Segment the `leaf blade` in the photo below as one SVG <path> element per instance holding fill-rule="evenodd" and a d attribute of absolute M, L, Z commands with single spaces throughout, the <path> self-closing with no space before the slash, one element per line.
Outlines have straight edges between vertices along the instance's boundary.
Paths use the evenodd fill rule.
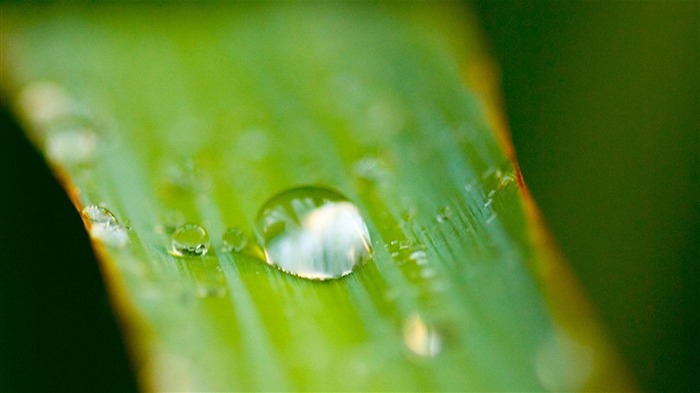
<path fill-rule="evenodd" d="M 435 10 L 336 5 L 300 8 L 247 6 L 242 9 L 171 7 L 164 11 L 138 5 L 118 10 L 128 17 L 112 19 L 110 7 L 81 10 L 67 22 L 47 14 L 14 19 L 20 26 L 3 31 L 19 49 L 8 62 L 17 61 L 22 67 L 2 69 L 15 83 L 3 84 L 3 90 L 20 95 L 18 112 L 71 191 L 77 207 L 102 202 L 133 229 L 129 246 L 123 249 L 96 244 L 131 326 L 144 386 L 151 389 L 451 390 L 580 389 L 627 386 L 626 377 L 615 377 L 607 371 L 622 369 L 589 312 L 567 313 L 573 303 L 579 310 L 586 301 L 574 298 L 561 307 L 556 300 L 576 287 L 544 241 L 509 149 L 498 142 L 476 97 L 461 83 L 460 66 L 474 59 L 454 48 L 453 30 L 441 31 L 416 20 L 418 14 L 449 22 L 451 8 Z M 376 253 L 373 262 L 343 280 L 312 284 L 286 275 L 246 255 L 222 253 L 220 237 L 228 226 L 237 226 L 252 234 L 257 210 L 272 194 L 300 184 L 319 184 L 340 189 L 356 203 L 368 221 Z M 41 113 L 47 92 L 59 103 L 58 114 L 87 119 L 87 130 L 100 140 L 87 150 L 99 158 L 85 160 L 61 149 Z M 168 226 L 187 221 L 203 223 L 214 240 L 207 257 L 182 259 L 169 254 Z M 41 34 L 47 29 L 70 44 L 62 44 Z M 151 24 L 144 12 L 164 13 Z M 36 91 L 36 80 L 52 80 Z M 198 32 L 195 27 L 206 22 L 209 28 Z"/>

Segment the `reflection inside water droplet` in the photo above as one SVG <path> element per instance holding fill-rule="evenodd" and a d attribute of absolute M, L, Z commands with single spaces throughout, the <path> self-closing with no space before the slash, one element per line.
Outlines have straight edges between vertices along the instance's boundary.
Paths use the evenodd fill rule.
<path fill-rule="evenodd" d="M 84 221 L 89 224 L 89 232 L 91 237 L 99 240 L 104 244 L 114 247 L 124 247 L 128 242 L 129 238 L 127 229 L 117 221 L 116 217 L 106 208 L 96 205 L 90 205 L 81 210 L 81 215 Z"/>
<path fill-rule="evenodd" d="M 181 257 L 186 256 L 198 256 L 205 255 L 209 249 L 210 243 L 209 237 L 205 229 L 201 226 L 196 224 L 189 223 L 182 225 L 176 229 L 171 238 L 171 245 L 170 252 L 172 255 Z"/>
<path fill-rule="evenodd" d="M 407 348 L 417 355 L 425 357 L 433 357 L 439 354 L 442 349 L 442 337 L 434 327 L 428 324 L 417 314 L 413 314 L 406 319 L 403 329 L 404 342 Z"/>
<path fill-rule="evenodd" d="M 302 187 L 290 190 L 275 196 L 263 206 L 258 215 L 257 228 L 268 263 L 288 273 L 305 278 L 320 280 L 342 277 L 352 272 L 354 268 L 369 258 L 372 253 L 371 243 L 367 227 L 356 206 L 344 197 L 336 192 L 324 188 L 312 187 Z"/>

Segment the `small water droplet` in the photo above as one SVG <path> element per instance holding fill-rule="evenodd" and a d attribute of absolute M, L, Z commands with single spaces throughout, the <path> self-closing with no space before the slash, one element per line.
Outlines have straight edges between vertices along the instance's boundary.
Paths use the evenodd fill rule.
<path fill-rule="evenodd" d="M 388 251 L 390 252 L 390 255 L 400 263 L 406 262 L 407 260 L 411 259 L 411 255 L 415 252 L 422 252 L 419 250 L 424 250 L 425 246 L 419 243 L 416 243 L 409 239 L 403 239 L 401 240 L 393 240 L 386 246 Z"/>
<path fill-rule="evenodd" d="M 418 251 L 414 251 L 409 255 L 409 259 L 410 259 L 419 265 L 423 265 L 428 262 L 427 261 L 427 254 L 426 252 L 421 250 L 416 250 Z"/>
<path fill-rule="evenodd" d="M 94 156 L 98 142 L 98 138 L 92 126 L 83 119 L 71 118 L 56 124 L 52 124 L 47 133 L 45 145 L 47 155 L 51 160 L 67 164 L 73 164 L 89 162 Z"/>
<path fill-rule="evenodd" d="M 438 213 L 436 217 L 437 221 L 441 223 L 450 220 L 452 216 L 452 211 L 450 207 L 448 206 L 444 206 L 446 207 L 441 208 Z"/>
<path fill-rule="evenodd" d="M 413 314 L 408 317 L 404 323 L 403 330 L 404 342 L 407 348 L 417 355 L 424 357 L 433 357 L 439 354 L 442 349 L 442 336 L 433 326 L 425 322 L 421 316 L 417 314 Z"/>
<path fill-rule="evenodd" d="M 223 244 L 222 251 L 227 252 L 233 252 L 231 251 L 240 252 L 248 244 L 248 240 L 242 230 L 238 228 L 229 228 L 223 233 L 222 238 Z"/>
<path fill-rule="evenodd" d="M 69 101 L 68 94 L 62 86 L 56 83 L 47 81 L 38 81 L 25 86 L 21 91 L 17 100 L 20 110 L 25 113 L 36 126 L 40 126 L 62 116 L 69 111 Z"/>
<path fill-rule="evenodd" d="M 370 237 L 367 227 L 357 207 L 341 194 L 324 188 L 314 187 L 299 187 L 279 194 L 268 201 L 260 210 L 257 221 L 257 229 L 263 245 L 267 262 L 285 272 L 308 279 L 323 280 L 337 278 L 347 275 L 371 256 L 372 252 Z"/>
<path fill-rule="evenodd" d="M 90 205 L 86 207 L 81 211 L 82 218 L 86 220 L 92 225 L 112 225 L 117 223 L 116 217 L 107 209 L 103 207 L 96 205 Z"/>
<path fill-rule="evenodd" d="M 196 224 L 188 223 L 182 225 L 176 229 L 171 238 L 171 247 L 170 252 L 172 255 L 181 257 L 186 256 L 198 256 L 205 255 L 209 249 L 210 243 L 209 237 L 206 230 L 201 226 Z"/>
<path fill-rule="evenodd" d="M 99 240 L 106 245 L 120 248 L 125 246 L 129 242 L 128 230 L 118 222 L 115 216 L 106 208 L 96 205 L 90 205 L 81 210 L 81 215 L 84 221 L 88 223 L 89 232 L 91 237 Z"/>
<path fill-rule="evenodd" d="M 515 177 L 511 175 L 504 175 L 504 176 L 500 178 L 500 180 L 498 184 L 498 188 L 500 189 L 505 187 L 512 183 L 515 183 L 516 181 Z"/>

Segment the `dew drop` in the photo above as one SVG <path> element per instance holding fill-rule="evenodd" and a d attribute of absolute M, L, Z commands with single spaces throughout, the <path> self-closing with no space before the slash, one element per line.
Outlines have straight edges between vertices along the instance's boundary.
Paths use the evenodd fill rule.
<path fill-rule="evenodd" d="M 323 280 L 342 277 L 350 273 L 358 266 L 371 257 L 372 251 L 368 229 L 357 207 L 341 194 L 324 188 L 314 187 L 299 187 L 279 194 L 268 201 L 260 210 L 257 220 L 257 230 L 264 248 L 265 257 L 268 263 L 290 274 L 308 279 Z"/>
<path fill-rule="evenodd" d="M 60 124 L 56 124 L 52 126 L 47 134 L 45 144 L 46 152 L 49 158 L 54 161 L 66 164 L 75 164 L 89 162 L 94 156 L 98 142 L 98 138 L 92 126 L 76 119 L 70 119 Z"/>
<path fill-rule="evenodd" d="M 516 180 L 514 176 L 510 175 L 505 175 L 500 178 L 498 185 L 499 190 L 500 189 L 505 187 L 509 185 L 510 184 L 515 184 Z"/>
<path fill-rule="evenodd" d="M 222 238 L 223 244 L 222 251 L 227 252 L 233 252 L 231 251 L 240 252 L 248 244 L 248 240 L 242 230 L 234 227 L 235 228 L 229 228 L 223 233 Z"/>
<path fill-rule="evenodd" d="M 91 237 L 99 240 L 106 245 L 120 248 L 125 246 L 129 240 L 127 228 L 120 224 L 114 215 L 106 208 L 96 205 L 90 205 L 81 210 L 81 215 L 84 221 L 89 224 L 89 232 Z"/>
<path fill-rule="evenodd" d="M 18 107 L 37 125 L 41 125 L 62 116 L 69 111 L 69 101 L 68 94 L 62 86 L 56 83 L 47 81 L 40 81 L 25 86 L 21 91 L 18 98 Z"/>
<path fill-rule="evenodd" d="M 427 263 L 427 254 L 425 251 L 421 250 L 416 250 L 418 251 L 414 251 L 409 255 L 409 259 L 413 261 L 418 265 L 423 265 Z"/>
<path fill-rule="evenodd" d="M 170 252 L 172 255 L 181 257 L 188 256 L 198 256 L 205 255 L 209 249 L 210 243 L 209 237 L 206 230 L 201 226 L 196 224 L 188 223 L 178 227 L 172 235 Z"/>
<path fill-rule="evenodd" d="M 117 222 L 116 217 L 107 209 L 103 207 L 96 205 L 89 205 L 82 210 L 81 214 L 84 220 L 88 221 L 92 226 L 101 225 L 115 225 Z"/>
<path fill-rule="evenodd" d="M 413 314 L 408 317 L 404 323 L 403 330 L 404 343 L 408 349 L 417 355 L 424 357 L 433 357 L 439 354 L 442 349 L 442 337 L 436 329 L 431 325 L 425 322 L 421 316 L 417 314 Z"/>
<path fill-rule="evenodd" d="M 424 250 L 425 246 L 419 243 L 416 243 L 408 239 L 404 239 L 400 240 L 393 240 L 388 243 L 386 247 L 392 257 L 398 261 L 396 262 L 402 263 L 412 259 L 413 254 L 417 252 L 423 252 L 420 250 Z"/>

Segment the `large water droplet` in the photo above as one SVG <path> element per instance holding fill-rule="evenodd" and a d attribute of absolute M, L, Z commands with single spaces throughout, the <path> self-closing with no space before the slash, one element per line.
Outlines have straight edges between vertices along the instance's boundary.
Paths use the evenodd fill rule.
<path fill-rule="evenodd" d="M 196 224 L 188 223 L 182 225 L 176 229 L 171 238 L 171 246 L 170 253 L 175 256 L 200 256 L 206 254 L 210 246 L 210 241 L 207 231 L 201 226 Z"/>
<path fill-rule="evenodd" d="M 290 274 L 310 279 L 323 280 L 345 276 L 371 256 L 372 252 L 370 237 L 367 227 L 356 206 L 339 193 L 324 188 L 312 187 L 302 187 L 286 191 L 272 198 L 260 210 L 257 220 L 257 229 L 263 245 L 267 262 Z"/>
<path fill-rule="evenodd" d="M 127 244 L 129 239 L 127 228 L 120 224 L 112 213 L 106 208 L 96 205 L 90 205 L 81 210 L 81 216 L 89 225 L 89 232 L 91 237 L 98 240 L 107 245 L 115 247 L 123 247 Z"/>

